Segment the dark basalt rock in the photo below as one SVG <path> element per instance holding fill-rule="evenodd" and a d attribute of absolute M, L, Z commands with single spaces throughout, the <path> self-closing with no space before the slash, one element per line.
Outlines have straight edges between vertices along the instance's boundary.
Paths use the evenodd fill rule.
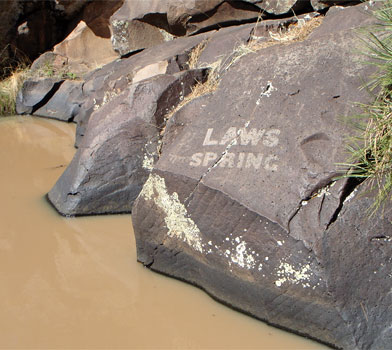
<path fill-rule="evenodd" d="M 16 112 L 19 114 L 32 114 L 35 110 L 39 108 L 47 102 L 53 95 L 57 90 L 64 80 L 56 78 L 47 78 L 43 79 L 29 79 L 24 82 L 22 87 L 17 96 L 16 103 Z"/>
<path fill-rule="evenodd" d="M 355 195 L 358 183 L 343 179 L 335 180 L 340 171 L 337 164 L 346 160 L 345 136 L 353 132 L 340 122 L 340 117 L 357 112 L 353 101 L 368 102 L 371 97 L 359 87 L 373 69 L 362 64 L 354 50 L 359 40 L 351 28 L 373 22 L 370 16 L 359 22 L 366 5 L 343 10 L 346 26 L 287 45 L 276 45 L 243 57 L 222 73 L 219 88 L 215 93 L 195 99 L 174 115 L 166 126 L 161 155 L 135 203 L 132 214 L 139 261 L 151 269 L 197 285 L 222 302 L 253 316 L 297 333 L 305 335 L 335 347 L 349 350 L 388 349 L 392 347 L 390 332 L 392 313 L 387 311 L 392 284 L 388 269 L 391 254 L 388 242 L 391 232 L 387 218 L 360 225 L 371 199 Z M 319 29 L 319 34 L 334 18 L 333 11 Z"/>
<path fill-rule="evenodd" d="M 241 0 L 237 1 L 215 0 L 184 0 L 180 2 L 175 0 L 125 0 L 123 5 L 113 15 L 110 20 L 111 26 L 113 49 L 121 55 L 126 55 L 133 52 L 175 39 L 181 36 L 187 36 L 231 26 L 267 19 L 274 19 L 278 16 L 291 16 L 313 11 L 310 0 L 281 0 L 277 1 L 263 0 Z M 327 5 L 317 3 L 317 10 L 320 6 L 324 9 Z"/>
<path fill-rule="evenodd" d="M 350 325 L 352 336 L 357 342 L 355 349 L 390 349 L 392 342 L 391 315 L 389 309 L 392 301 L 390 264 L 392 260 L 392 232 L 391 228 L 392 216 L 391 204 L 379 209 L 372 218 L 368 209 L 373 207 L 375 193 L 370 191 L 366 183 L 360 186 L 345 203 L 343 209 L 335 223 L 322 238 L 321 243 L 320 264 L 324 267 L 325 275 L 328 282 L 328 292 L 335 297 L 336 306 L 345 322 Z"/>
<path fill-rule="evenodd" d="M 79 145 L 86 132 L 86 128 L 90 115 L 112 99 L 133 83 L 161 74 L 171 74 L 185 70 L 188 68 L 187 62 L 188 56 L 192 49 L 205 39 L 208 35 L 201 35 L 188 38 L 183 38 L 145 50 L 133 56 L 119 60 L 114 61 L 95 71 L 85 76 L 85 83 L 83 86 L 83 94 L 85 97 L 78 114 L 74 119 L 77 124 L 76 141 L 76 145 Z"/>
<path fill-rule="evenodd" d="M 46 117 L 68 122 L 72 121 L 73 119 L 79 112 L 82 101 L 84 100 L 82 90 L 83 82 L 77 81 L 72 81 L 68 80 L 64 81 L 48 102 L 41 107 L 34 111 L 32 114 L 38 116 Z"/>
<path fill-rule="evenodd" d="M 358 0 L 311 0 L 311 4 L 315 11 L 323 10 L 324 9 L 328 7 L 335 6 L 347 6 L 359 4 L 362 1 Z"/>
<path fill-rule="evenodd" d="M 205 70 L 195 70 L 176 73 L 172 75 L 160 75 L 133 84 L 94 113 L 89 120 L 87 132 L 74 158 L 48 195 L 49 200 L 62 215 L 81 215 L 130 212 L 133 204 L 148 176 L 149 172 L 158 156 L 159 143 L 161 138 L 161 131 L 165 123 L 164 116 L 186 95 L 190 92 L 192 86 L 205 79 Z"/>

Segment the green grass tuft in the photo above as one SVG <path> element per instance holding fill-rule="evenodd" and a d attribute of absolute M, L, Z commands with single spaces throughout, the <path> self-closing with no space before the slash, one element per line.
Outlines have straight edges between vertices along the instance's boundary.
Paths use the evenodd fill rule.
<path fill-rule="evenodd" d="M 373 103 L 369 105 L 361 105 L 363 113 L 352 118 L 359 132 L 360 136 L 351 140 L 349 147 L 351 156 L 347 164 L 341 164 L 348 170 L 345 176 L 366 180 L 372 190 L 377 190 L 373 205 L 369 210 L 371 216 L 388 201 L 392 199 L 392 0 L 384 0 L 380 8 L 374 11 L 374 16 L 379 20 L 378 24 L 362 31 L 362 40 L 364 44 L 363 54 L 367 57 L 367 63 L 376 67 L 377 71 L 363 87 L 374 94 L 375 98 Z"/>

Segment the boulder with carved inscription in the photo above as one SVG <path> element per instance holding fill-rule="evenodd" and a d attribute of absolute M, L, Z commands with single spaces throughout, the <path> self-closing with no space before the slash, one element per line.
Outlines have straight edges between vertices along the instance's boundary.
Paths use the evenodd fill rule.
<path fill-rule="evenodd" d="M 341 122 L 341 116 L 356 112 L 355 101 L 367 102 L 371 97 L 358 87 L 372 72 L 372 68 L 363 64 L 353 49 L 359 41 L 351 27 L 370 23 L 372 19 L 364 14 L 366 4 L 332 13 L 318 29 L 318 34 L 300 42 L 277 44 L 244 56 L 222 72 L 216 92 L 195 99 L 176 113 L 167 123 L 160 156 L 133 207 L 133 222 L 137 245 L 138 260 L 151 269 L 197 285 L 222 302 L 260 319 L 338 348 L 357 350 L 392 348 L 390 325 L 392 321 L 388 300 L 392 282 L 387 268 L 392 251 L 389 246 L 380 246 L 392 234 L 384 221 L 375 220 L 375 231 L 383 232 L 373 237 L 370 222 L 362 233 L 359 216 L 350 224 L 351 218 L 361 214 L 369 203 L 357 197 L 358 182 L 335 178 L 341 173 L 337 164 L 346 160 L 345 136 L 354 132 Z M 347 25 L 329 30 L 336 16 L 344 16 Z M 377 239 L 382 253 L 377 253 L 369 237 Z"/>

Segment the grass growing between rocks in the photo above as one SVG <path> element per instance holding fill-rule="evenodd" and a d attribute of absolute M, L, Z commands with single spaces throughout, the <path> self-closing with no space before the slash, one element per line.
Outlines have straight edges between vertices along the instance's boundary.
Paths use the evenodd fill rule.
<path fill-rule="evenodd" d="M 371 190 L 375 190 L 376 194 L 373 205 L 369 209 L 370 216 L 374 215 L 388 201 L 392 199 L 392 0 L 385 0 L 380 8 L 374 11 L 374 15 L 380 23 L 363 31 L 364 53 L 367 58 L 367 63 L 373 65 L 377 68 L 377 72 L 364 87 L 376 95 L 373 103 L 369 105 L 361 105 L 363 113 L 354 117 L 354 123 L 360 132 L 360 136 L 352 139 L 349 146 L 349 150 L 351 154 L 350 161 L 342 165 L 349 169 L 346 176 L 366 180 Z"/>
<path fill-rule="evenodd" d="M 206 82 L 199 82 L 192 88 L 191 93 L 184 97 L 182 101 L 166 115 L 165 119 L 168 120 L 178 111 L 194 99 L 204 95 L 212 93 L 217 90 L 220 80 L 220 73 L 230 68 L 235 63 L 247 54 L 254 53 L 262 49 L 279 44 L 287 44 L 298 41 L 302 41 L 306 39 L 314 29 L 318 27 L 322 21 L 322 17 L 315 17 L 308 21 L 300 20 L 295 24 L 288 26 L 287 31 L 274 33 L 270 32 L 270 38 L 265 41 L 260 41 L 252 37 L 248 42 L 237 46 L 231 54 L 221 58 L 207 67 L 199 67 L 198 62 L 203 51 L 206 47 L 208 43 L 208 39 L 204 40 L 193 49 L 189 55 L 188 63 L 189 69 L 204 68 L 209 68 L 209 74 Z M 255 31 L 259 22 L 259 20 L 255 25 Z M 165 132 L 163 128 L 162 133 Z"/>
<path fill-rule="evenodd" d="M 197 98 L 207 94 L 212 93 L 218 89 L 219 83 L 219 75 L 218 71 L 220 67 L 220 61 L 218 61 L 213 64 L 209 66 L 209 71 L 208 76 L 205 82 L 197 82 L 194 87 L 191 88 L 191 92 L 187 95 L 170 111 L 165 115 L 165 120 L 168 120 L 178 111 L 193 100 Z M 163 134 L 166 129 L 162 129 L 161 134 Z"/>
<path fill-rule="evenodd" d="M 17 94 L 28 74 L 28 69 L 30 62 L 27 56 L 21 51 L 16 48 L 13 48 L 8 44 L 0 50 L 0 116 L 12 115 L 16 113 L 15 106 L 16 98 Z"/>
<path fill-rule="evenodd" d="M 234 64 L 243 57 L 247 55 L 275 45 L 289 44 L 295 42 L 304 41 L 312 33 L 314 29 L 321 25 L 322 21 L 322 16 L 319 16 L 306 21 L 300 18 L 297 23 L 291 25 L 284 31 L 281 30 L 275 33 L 269 32 L 270 37 L 265 40 L 261 41 L 253 35 L 247 43 L 237 46 L 229 58 L 231 60 L 225 64 L 225 70 L 229 69 Z M 258 23 L 258 21 L 255 26 L 254 32 L 256 32 Z"/>
<path fill-rule="evenodd" d="M 16 114 L 16 99 L 18 92 L 28 75 L 28 67 L 22 64 L 14 70 L 12 74 L 0 81 L 0 116 L 12 115 Z"/>

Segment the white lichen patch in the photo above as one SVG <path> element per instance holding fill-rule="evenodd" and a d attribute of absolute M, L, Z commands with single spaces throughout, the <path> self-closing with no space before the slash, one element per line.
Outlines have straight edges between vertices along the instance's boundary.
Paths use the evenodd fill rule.
<path fill-rule="evenodd" d="M 154 162 L 154 158 L 153 156 L 149 156 L 146 154 L 145 153 L 142 165 L 143 168 L 150 171 L 153 170 Z"/>
<path fill-rule="evenodd" d="M 258 99 L 256 102 L 256 105 L 260 105 L 262 98 L 269 98 L 273 92 L 278 90 L 272 85 L 272 82 L 268 81 L 266 86 L 261 88 L 263 89 L 262 90 Z"/>
<path fill-rule="evenodd" d="M 94 101 L 94 105 L 93 110 L 95 111 L 97 110 L 109 102 L 115 97 L 119 95 L 118 94 L 116 91 L 106 91 L 105 93 L 101 104 L 97 104 L 95 99 L 92 101 Z"/>
<path fill-rule="evenodd" d="M 324 195 L 328 196 L 331 195 L 330 190 L 336 183 L 336 181 L 335 181 L 331 183 L 331 184 L 324 187 L 318 190 L 315 196 L 320 197 L 324 196 Z"/>
<path fill-rule="evenodd" d="M 192 248 L 201 253 L 203 253 L 203 245 L 200 230 L 191 218 L 187 217 L 188 215 L 186 208 L 179 200 L 178 195 L 176 192 L 169 194 L 164 179 L 158 175 L 151 173 L 140 194 L 147 200 L 153 200 L 156 205 L 164 212 L 165 218 L 165 223 L 167 227 L 169 237 L 176 238 L 188 244 Z"/>
<path fill-rule="evenodd" d="M 171 34 L 165 30 L 160 28 L 159 29 L 159 30 L 165 42 L 171 41 L 175 39 L 176 37 Z"/>
<path fill-rule="evenodd" d="M 355 196 L 358 191 L 358 190 L 356 187 L 346 198 L 344 201 L 344 205 L 345 204 L 351 201 Z"/>
<path fill-rule="evenodd" d="M 245 241 L 240 242 L 235 248 L 235 250 L 230 256 L 231 261 L 236 264 L 243 268 L 250 269 L 256 268 L 255 267 L 256 263 L 254 257 L 251 252 L 247 249 Z"/>
<path fill-rule="evenodd" d="M 277 275 L 279 279 L 275 281 L 275 285 L 279 287 L 286 283 L 297 284 L 295 285 L 301 284 L 305 288 L 310 286 L 309 282 L 311 275 L 311 268 L 309 264 L 304 265 L 297 268 L 293 267 L 293 266 L 286 262 L 281 262 L 277 270 Z"/>

